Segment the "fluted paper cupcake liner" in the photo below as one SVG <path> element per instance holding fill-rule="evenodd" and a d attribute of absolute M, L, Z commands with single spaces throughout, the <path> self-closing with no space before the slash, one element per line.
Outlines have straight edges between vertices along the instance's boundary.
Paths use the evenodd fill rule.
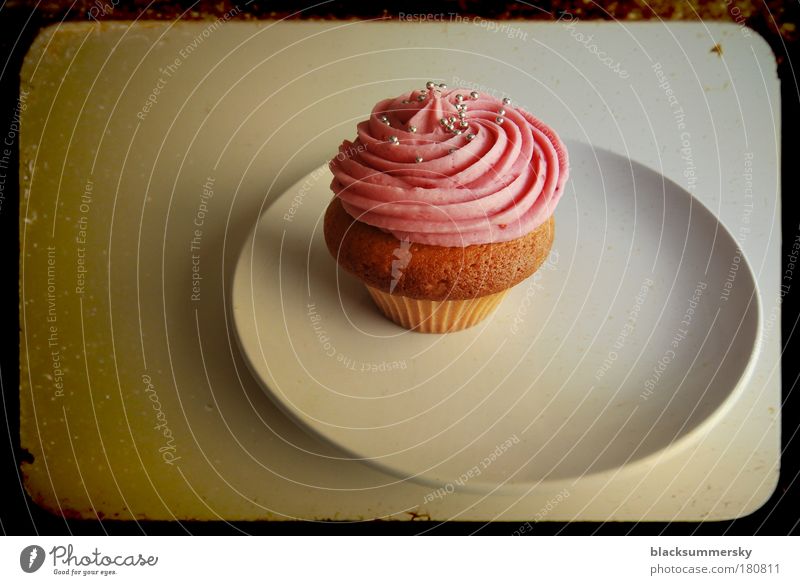
<path fill-rule="evenodd" d="M 384 315 L 402 327 L 424 333 L 443 333 L 457 331 L 474 326 L 487 317 L 501 302 L 507 290 L 487 296 L 472 299 L 435 301 L 435 300 L 416 299 L 388 293 L 367 285 L 368 290 L 374 301 Z"/>

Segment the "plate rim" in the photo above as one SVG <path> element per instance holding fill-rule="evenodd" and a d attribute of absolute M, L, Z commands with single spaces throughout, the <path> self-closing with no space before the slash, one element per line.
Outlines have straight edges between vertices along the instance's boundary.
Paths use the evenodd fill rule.
<path fill-rule="evenodd" d="M 723 220 L 701 200 L 662 172 L 640 161 L 606 148 L 569 138 L 563 138 L 569 152 L 576 147 L 599 151 L 625 161 L 655 175 L 688 198 L 692 205 L 700 207 L 701 212 L 717 224 L 722 232 L 741 254 L 753 292 L 745 311 L 754 310 L 754 337 L 747 358 L 747 362 L 725 398 L 700 422 L 671 442 L 653 451 L 617 466 L 580 473 L 579 479 L 596 478 L 610 473 L 619 474 L 632 467 L 652 466 L 665 456 L 676 456 L 698 441 L 728 413 L 741 396 L 752 377 L 762 349 L 763 311 L 760 286 L 746 253 Z M 380 470 L 398 481 L 383 483 L 382 487 L 410 481 L 430 487 L 440 488 L 453 481 L 433 479 L 428 472 L 409 473 L 371 457 L 356 452 L 311 424 L 280 398 L 258 371 L 242 334 L 242 322 L 248 309 L 236 307 L 237 284 L 242 280 L 243 265 L 252 258 L 252 245 L 259 227 L 267 214 L 287 194 L 295 191 L 307 181 L 312 172 L 324 167 L 324 163 L 310 167 L 308 172 L 264 206 L 248 233 L 237 255 L 234 269 L 228 284 L 228 303 L 232 318 L 233 332 L 245 364 L 258 385 L 276 407 L 308 435 L 343 453 L 348 457 L 333 457 L 316 454 L 330 459 L 359 462 Z M 511 483 L 507 481 L 500 484 L 476 480 L 459 485 L 458 491 L 465 493 L 481 493 L 489 495 L 510 495 L 530 492 L 540 486 L 554 487 L 575 481 L 575 476 L 551 478 L 546 477 L 525 482 Z M 249 270 L 244 276 L 251 281 Z M 331 172 L 325 167 L 324 172 Z"/>

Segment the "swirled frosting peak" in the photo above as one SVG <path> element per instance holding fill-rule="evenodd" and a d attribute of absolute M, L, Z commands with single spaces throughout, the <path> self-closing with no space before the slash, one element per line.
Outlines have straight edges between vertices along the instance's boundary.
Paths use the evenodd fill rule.
<path fill-rule="evenodd" d="M 368 120 L 358 123 L 355 141 L 344 141 L 329 164 L 334 176 L 331 187 L 345 209 L 353 218 L 389 232 L 399 239 L 425 244 L 454 247 L 506 241 L 521 237 L 534 230 L 550 217 L 562 193 L 568 174 L 568 159 L 565 147 L 553 130 L 506 98 L 500 100 L 487 94 L 463 89 L 448 89 L 429 82 L 426 88 L 376 103 Z"/>

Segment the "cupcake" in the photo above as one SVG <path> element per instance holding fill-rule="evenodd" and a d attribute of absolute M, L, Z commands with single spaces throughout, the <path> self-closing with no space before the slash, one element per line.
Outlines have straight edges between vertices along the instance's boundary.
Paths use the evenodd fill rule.
<path fill-rule="evenodd" d="M 508 290 L 533 274 L 548 256 L 555 234 L 553 212 L 568 176 L 568 159 L 565 147 L 553 130 L 506 98 L 500 100 L 484 93 L 461 89 L 449 90 L 431 82 L 424 88 L 376 103 L 368 120 L 358 123 L 355 141 L 344 141 L 329 165 L 333 175 L 331 186 L 334 195 L 325 213 L 324 232 L 327 247 L 340 266 L 362 281 L 381 312 L 401 327 L 421 332 L 442 333 L 463 329 L 479 323 L 497 307 Z"/>

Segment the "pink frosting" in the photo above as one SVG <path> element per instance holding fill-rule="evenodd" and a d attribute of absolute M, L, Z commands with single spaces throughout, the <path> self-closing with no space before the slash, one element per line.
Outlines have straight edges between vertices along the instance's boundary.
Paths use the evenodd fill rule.
<path fill-rule="evenodd" d="M 425 244 L 455 247 L 512 240 L 533 231 L 550 217 L 561 195 L 568 176 L 568 158 L 566 148 L 553 130 L 524 110 L 480 92 L 475 100 L 466 89 L 441 90 L 437 89 L 426 91 L 424 100 L 418 100 L 421 90 L 379 102 L 374 108 L 369 119 L 358 124 L 356 141 L 344 141 L 330 165 L 334 177 L 331 187 L 347 212 L 356 219 L 389 232 L 398 238 Z M 457 94 L 463 95 L 468 128 L 460 128 Z M 441 119 L 455 117 L 454 129 L 462 130 L 461 135 L 445 127 Z M 505 110 L 500 123 L 497 119 L 501 109 Z M 408 131 L 413 125 L 417 132 Z"/>

